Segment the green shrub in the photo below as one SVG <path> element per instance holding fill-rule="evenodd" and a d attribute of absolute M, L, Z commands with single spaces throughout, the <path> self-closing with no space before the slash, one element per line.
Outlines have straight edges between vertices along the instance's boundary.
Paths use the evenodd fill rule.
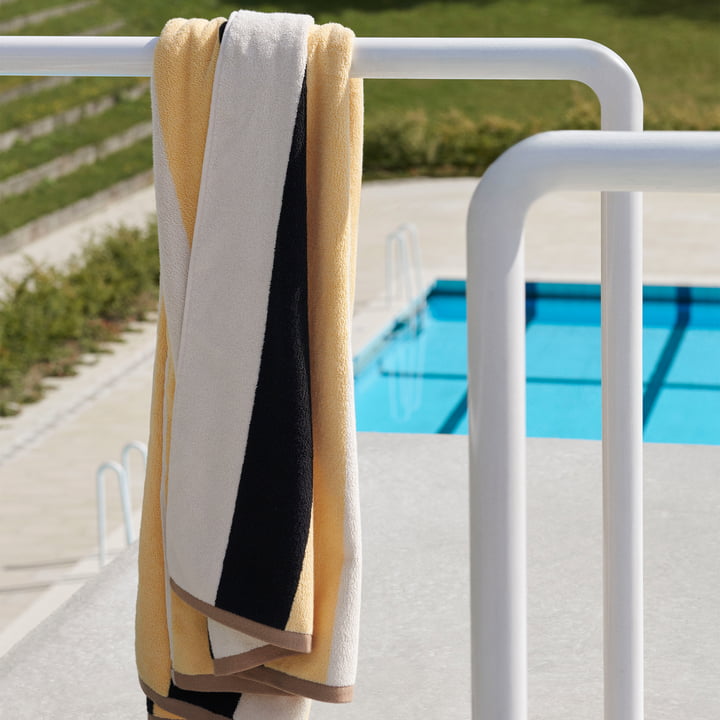
<path fill-rule="evenodd" d="M 414 112 L 396 116 L 388 115 L 366 126 L 364 144 L 364 172 L 367 179 L 404 175 L 454 176 L 469 175 L 478 175 L 507 148 L 538 129 L 531 123 L 521 124 L 515 121 L 497 117 L 488 116 L 475 121 L 457 110 L 451 110 L 432 121 L 424 112 Z"/>
<path fill-rule="evenodd" d="M 124 321 L 128 316 L 138 319 L 143 319 L 150 303 L 154 307 L 159 275 L 159 264 L 155 229 L 143 238 L 139 231 L 122 228 L 100 244 L 86 246 L 80 258 L 71 265 L 68 277 L 69 284 L 76 288 L 82 303 L 81 310 L 85 317 L 102 319 L 108 321 Z"/>
<path fill-rule="evenodd" d="M 117 338 L 130 321 L 144 319 L 147 313 L 156 308 L 159 268 L 156 225 L 143 230 L 120 227 L 102 242 L 89 244 L 61 270 L 30 263 L 27 273 L 18 281 L 6 281 L 5 293 L 0 301 L 0 416 L 14 414 L 19 404 L 39 399 L 43 393 L 42 377 L 72 374 L 83 353 L 99 351 L 101 343 Z"/>

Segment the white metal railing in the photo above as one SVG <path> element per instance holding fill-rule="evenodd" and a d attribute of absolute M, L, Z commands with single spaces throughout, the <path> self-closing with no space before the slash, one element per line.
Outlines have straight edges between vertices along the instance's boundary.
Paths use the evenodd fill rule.
<path fill-rule="evenodd" d="M 615 131 L 638 131 L 642 129 L 642 98 L 638 84 L 628 65 L 610 49 L 589 40 L 541 38 L 356 38 L 351 74 L 362 78 L 573 80 L 589 85 L 600 101 L 602 129 Z M 613 354 L 603 353 L 603 427 L 613 430 L 604 436 L 604 482 L 611 476 L 616 484 L 637 482 L 642 475 L 642 415 L 641 350 L 637 340 L 641 326 L 642 303 L 641 250 L 641 199 L 637 193 L 611 193 L 602 195 L 602 235 L 603 339 L 609 335 L 622 339 Z M 156 37 L 25 37 L 0 37 L 0 75 L 150 76 Z M 642 712 L 635 701 L 636 691 L 628 692 L 622 657 L 606 665 L 606 697 L 612 697 L 612 707 L 626 708 L 620 713 L 611 712 L 606 701 L 606 719 L 640 720 Z M 501 720 L 477 704 L 473 717 Z M 507 717 L 526 717 L 525 701 L 521 698 L 516 701 L 516 714 Z M 613 405 L 608 399 L 622 395 L 627 399 L 627 405 Z M 632 677 L 631 687 L 642 687 L 642 677 Z M 634 657 L 642 653 L 640 645 L 631 651 Z"/>
<path fill-rule="evenodd" d="M 528 208 L 544 194 L 559 190 L 668 191 L 720 192 L 720 132 L 605 133 L 594 131 L 565 131 L 536 135 L 511 148 L 488 169 L 472 200 L 468 218 L 468 275 L 469 407 L 471 498 L 471 572 L 474 718 L 501 720 L 526 720 L 527 672 L 526 616 L 525 387 L 525 309 L 523 228 Z M 604 647 L 606 680 L 605 717 L 609 720 L 627 720 L 643 717 L 642 477 L 608 476 L 604 483 Z M 610 357 L 623 354 L 623 333 L 610 332 L 603 340 L 603 352 Z M 607 400 L 620 412 L 634 403 L 615 382 Z M 641 345 L 640 332 L 632 342 Z"/>

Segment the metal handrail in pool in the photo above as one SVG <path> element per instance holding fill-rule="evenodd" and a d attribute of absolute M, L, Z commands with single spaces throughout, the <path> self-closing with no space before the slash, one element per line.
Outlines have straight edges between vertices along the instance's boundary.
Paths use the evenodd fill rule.
<path fill-rule="evenodd" d="M 360 78 L 574 80 L 586 84 L 596 93 L 601 106 L 601 129 L 616 131 L 642 131 L 643 105 L 639 84 L 627 64 L 609 48 L 588 40 L 553 38 L 359 38 L 355 39 L 351 75 Z M 640 336 L 642 308 L 641 303 L 642 267 L 641 196 L 636 193 L 602 193 L 602 274 L 603 297 L 603 338 L 611 334 L 624 340 L 616 354 L 603 357 L 603 390 L 604 426 L 618 428 L 617 434 L 604 439 L 603 475 L 624 479 L 642 477 L 642 403 L 641 360 L 639 344 L 632 339 Z M 100 37 L 0 36 L 0 75 L 150 76 L 156 37 Z M 512 715 L 492 715 L 492 702 L 481 700 L 475 705 L 474 719 L 501 720 L 527 717 L 524 701 L 519 699 Z M 643 716 L 632 695 L 612 703 L 629 709 L 618 715 L 605 714 L 607 719 L 638 720 Z M 606 696 L 621 698 L 625 668 L 620 665 L 606 676 Z M 630 412 L 609 402 L 614 386 L 622 388 L 629 401 Z M 641 676 L 633 678 L 633 687 L 643 683 Z"/>
<path fill-rule="evenodd" d="M 542 195 L 559 190 L 659 191 L 720 192 L 720 132 L 679 132 L 609 133 L 594 131 L 564 131 L 539 134 L 512 147 L 490 166 L 472 198 L 468 219 L 468 277 L 467 286 L 471 536 L 471 575 L 474 717 L 525 720 L 527 689 L 526 475 L 525 458 L 525 318 L 523 229 L 528 209 Z M 641 719 L 643 710 L 643 571 L 642 476 L 612 473 L 603 476 L 605 718 L 616 720 Z M 610 441 L 617 452 L 633 454 L 643 450 L 603 413 L 603 455 L 606 462 Z M 603 399 L 614 413 L 634 412 L 635 399 L 612 374 L 602 377 L 612 389 Z M 617 318 L 609 317 L 610 332 L 603 339 L 603 356 L 617 359 L 625 355 L 623 332 L 615 332 Z M 632 337 L 633 351 L 641 350 L 641 332 Z M 622 314 L 626 310 L 615 305 L 614 312 Z"/>

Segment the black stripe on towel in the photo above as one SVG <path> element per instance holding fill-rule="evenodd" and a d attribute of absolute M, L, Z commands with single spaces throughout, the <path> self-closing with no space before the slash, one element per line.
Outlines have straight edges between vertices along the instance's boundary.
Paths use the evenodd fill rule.
<path fill-rule="evenodd" d="M 171 681 L 168 694 L 168 698 L 186 703 L 192 706 L 199 707 L 219 717 L 232 719 L 241 697 L 241 693 L 221 692 L 204 692 L 192 691 L 179 688 Z"/>
<path fill-rule="evenodd" d="M 312 453 L 308 329 L 305 123 L 306 113 L 306 88 L 303 82 L 286 176 L 277 234 L 262 355 L 246 450 L 229 540 L 216 598 L 216 606 L 273 628 L 284 629 L 289 617 L 303 563 L 310 523 L 312 498 Z"/>

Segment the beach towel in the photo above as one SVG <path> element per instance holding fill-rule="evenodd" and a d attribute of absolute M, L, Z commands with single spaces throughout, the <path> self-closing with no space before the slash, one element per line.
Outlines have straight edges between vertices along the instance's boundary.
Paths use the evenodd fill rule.
<path fill-rule="evenodd" d="M 360 537 L 350 335 L 362 148 L 362 87 L 349 77 L 353 34 L 337 24 L 315 26 L 310 16 L 238 11 L 225 20 L 170 20 L 156 46 L 152 84 L 154 162 L 161 266 L 159 315 L 150 428 L 149 454 L 141 529 L 136 631 L 137 666 L 150 717 L 208 720 L 216 718 L 292 720 L 309 717 L 310 701 L 349 702 L 356 673 L 360 587 Z"/>

